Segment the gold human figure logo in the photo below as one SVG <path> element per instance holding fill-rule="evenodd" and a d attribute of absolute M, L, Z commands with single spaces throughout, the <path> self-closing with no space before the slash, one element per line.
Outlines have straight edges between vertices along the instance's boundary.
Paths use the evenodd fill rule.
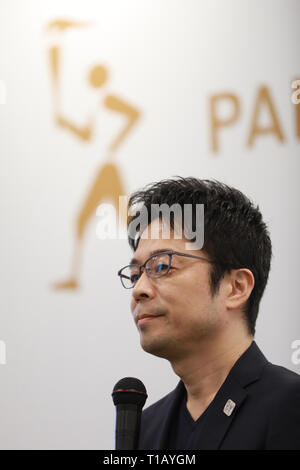
<path fill-rule="evenodd" d="M 109 146 L 108 153 L 104 162 L 99 169 L 77 216 L 70 277 L 63 281 L 57 282 L 52 286 L 56 289 L 77 289 L 79 285 L 80 262 L 82 250 L 83 236 L 88 223 L 102 200 L 111 200 L 119 213 L 119 196 L 125 195 L 124 188 L 117 165 L 112 161 L 115 153 L 134 126 L 140 116 L 140 112 L 134 107 L 119 97 L 113 94 L 109 94 L 104 97 L 103 105 L 107 110 L 121 114 L 125 117 L 125 124 Z M 91 140 L 95 128 L 93 120 L 81 127 L 62 115 L 60 103 L 61 50 L 59 46 L 55 45 L 49 48 L 50 67 L 52 80 L 52 86 L 55 122 L 60 128 L 72 133 L 75 137 L 87 142 Z M 95 88 L 100 88 L 108 81 L 108 69 L 101 64 L 97 64 L 90 69 L 88 76 L 88 84 Z M 57 30 L 62 33 L 71 28 L 88 26 L 85 22 L 64 20 L 54 20 L 47 24 L 47 31 Z M 127 220 L 127 212 L 123 211 L 120 215 L 124 225 Z"/>

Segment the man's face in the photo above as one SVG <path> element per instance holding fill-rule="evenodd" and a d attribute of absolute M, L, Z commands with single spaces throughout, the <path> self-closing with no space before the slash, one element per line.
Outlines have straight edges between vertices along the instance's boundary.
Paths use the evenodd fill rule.
<path fill-rule="evenodd" d="M 140 335 L 141 346 L 146 352 L 171 360 L 183 355 L 192 354 L 199 346 L 199 342 L 205 338 L 213 338 L 214 333 L 222 326 L 222 310 L 224 309 L 220 292 L 213 297 L 211 295 L 209 282 L 210 264 L 206 261 L 173 255 L 172 264 L 168 273 L 160 278 L 149 278 L 144 271 L 132 291 L 131 310 Z M 171 231 L 171 239 L 162 239 L 162 223 L 157 219 L 148 227 L 156 228 L 160 235 L 160 239 L 148 239 L 142 236 L 134 257 L 140 265 L 151 256 L 153 250 L 172 250 L 194 255 L 208 257 L 202 250 L 186 250 L 186 238 L 175 239 Z M 142 315 L 150 316 L 140 319 Z"/>

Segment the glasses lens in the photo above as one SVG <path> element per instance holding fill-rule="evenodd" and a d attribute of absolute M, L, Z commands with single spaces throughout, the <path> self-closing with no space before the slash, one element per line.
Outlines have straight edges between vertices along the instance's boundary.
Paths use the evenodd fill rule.
<path fill-rule="evenodd" d="M 169 269 L 170 259 L 169 255 L 163 254 L 165 255 L 156 255 L 149 259 L 145 267 L 146 272 L 149 277 L 154 278 L 158 278 L 162 276 L 167 273 Z M 140 276 L 140 271 L 138 265 L 131 265 L 123 268 L 120 275 L 122 284 L 124 288 L 129 289 L 135 286 Z"/>
<path fill-rule="evenodd" d="M 146 271 L 149 276 L 153 278 L 157 278 L 162 276 L 168 272 L 170 259 L 169 255 L 165 254 L 163 255 L 156 255 L 151 258 L 150 259 L 147 263 L 146 266 Z"/>
<path fill-rule="evenodd" d="M 121 273 L 121 280 L 124 287 L 129 289 L 133 287 L 137 281 L 139 277 L 139 267 L 135 265 L 131 265 L 133 266 L 128 266 L 123 269 Z"/>

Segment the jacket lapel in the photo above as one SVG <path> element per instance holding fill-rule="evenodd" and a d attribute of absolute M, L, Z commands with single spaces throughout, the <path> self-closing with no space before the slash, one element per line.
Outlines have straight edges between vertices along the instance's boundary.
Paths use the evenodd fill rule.
<path fill-rule="evenodd" d="M 225 435 L 238 412 L 240 407 L 247 397 L 247 393 L 239 384 L 234 382 L 233 380 L 227 379 L 219 390 L 212 403 L 205 418 L 205 422 L 199 440 L 199 450 L 213 450 L 219 448 Z"/>

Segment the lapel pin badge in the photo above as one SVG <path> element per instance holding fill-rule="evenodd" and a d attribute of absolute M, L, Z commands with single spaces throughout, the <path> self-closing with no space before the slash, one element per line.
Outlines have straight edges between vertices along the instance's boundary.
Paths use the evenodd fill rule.
<path fill-rule="evenodd" d="M 223 409 L 224 414 L 228 416 L 232 416 L 231 415 L 233 411 L 236 406 L 236 404 L 233 400 L 229 399 L 228 399 Z"/>

